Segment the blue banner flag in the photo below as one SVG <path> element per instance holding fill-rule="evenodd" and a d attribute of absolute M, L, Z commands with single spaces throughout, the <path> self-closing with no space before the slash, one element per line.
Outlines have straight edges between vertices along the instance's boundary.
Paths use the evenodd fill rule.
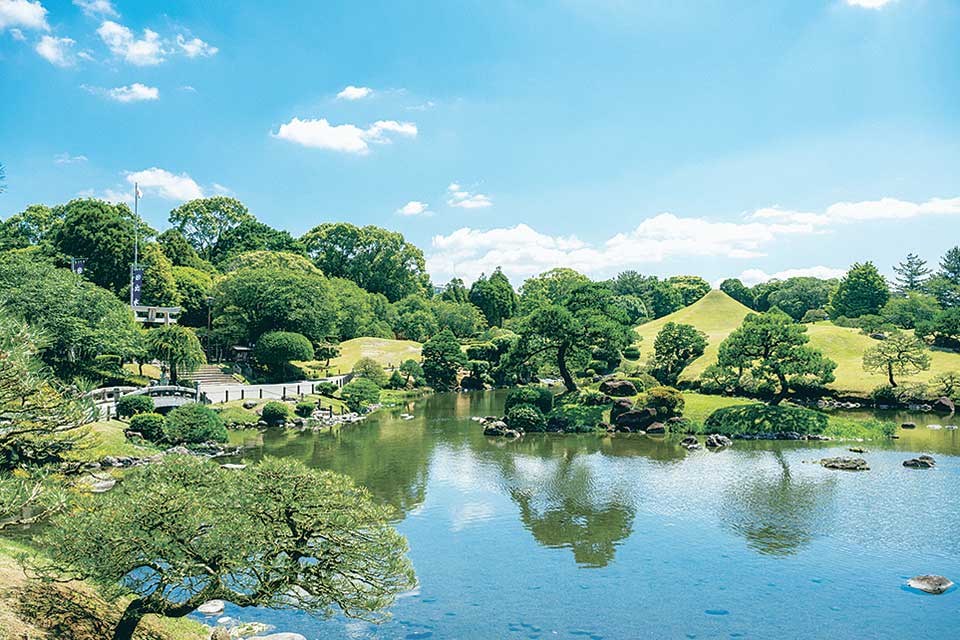
<path fill-rule="evenodd" d="M 84 272 L 85 264 L 85 259 L 71 259 L 71 268 L 74 273 L 81 276 Z"/>
<path fill-rule="evenodd" d="M 140 306 L 141 302 L 141 295 L 144 271 L 143 269 L 137 268 L 132 270 L 132 279 L 131 302 L 132 306 Z"/>

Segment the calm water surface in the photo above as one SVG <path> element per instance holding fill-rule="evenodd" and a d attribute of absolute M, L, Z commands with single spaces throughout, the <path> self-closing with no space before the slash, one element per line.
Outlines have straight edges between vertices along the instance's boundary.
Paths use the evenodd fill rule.
<path fill-rule="evenodd" d="M 297 613 L 228 607 L 226 614 L 245 621 L 262 621 L 313 639 L 536 638 L 823 638 L 960 637 L 960 591 L 936 597 L 909 592 L 902 585 L 912 574 L 937 573 L 960 580 L 960 433 L 921 426 L 890 443 L 867 443 L 870 472 L 848 473 L 827 470 L 807 461 L 845 453 L 849 443 L 737 443 L 730 450 L 686 452 L 674 440 L 642 436 L 528 436 L 518 443 L 486 438 L 470 416 L 495 414 L 502 410 L 503 392 L 435 396 L 332 433 L 267 432 L 241 459 L 250 463 L 266 455 L 295 457 L 312 466 L 346 473 L 403 514 L 395 525 L 407 536 L 420 587 L 395 603 L 392 621 L 379 626 L 338 618 L 324 620 Z M 900 463 L 918 453 L 933 453 L 939 464 L 932 470 L 905 469 Z M 402 409 L 416 414 L 415 420 L 400 420 Z"/>

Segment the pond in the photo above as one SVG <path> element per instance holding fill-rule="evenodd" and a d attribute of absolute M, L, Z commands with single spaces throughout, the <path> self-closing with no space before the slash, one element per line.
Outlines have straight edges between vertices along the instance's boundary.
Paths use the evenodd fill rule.
<path fill-rule="evenodd" d="M 960 444 L 957 432 L 920 427 L 891 442 L 866 444 L 871 471 L 855 473 L 826 470 L 808 461 L 845 453 L 850 443 L 740 442 L 728 450 L 687 452 L 673 439 L 634 435 L 528 436 L 516 442 L 486 438 L 472 416 L 498 414 L 505 398 L 502 392 L 436 395 L 330 433 L 266 432 L 241 459 L 250 463 L 266 455 L 296 457 L 309 465 L 347 473 L 401 513 L 395 525 L 407 538 L 420 586 L 395 603 L 392 620 L 380 626 L 339 618 L 324 620 L 297 613 L 228 607 L 225 614 L 246 621 L 258 621 L 314 639 L 523 638 L 828 638 L 954 637 L 960 615 L 960 591 L 931 597 L 906 590 L 906 578 L 928 572 L 960 579 Z M 934 470 L 902 468 L 903 459 L 932 452 L 939 462 Z M 400 411 L 413 412 L 415 419 L 401 420 Z"/>

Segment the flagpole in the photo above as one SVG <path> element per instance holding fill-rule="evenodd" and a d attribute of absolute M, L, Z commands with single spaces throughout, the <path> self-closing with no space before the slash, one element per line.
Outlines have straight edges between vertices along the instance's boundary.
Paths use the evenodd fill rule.
<path fill-rule="evenodd" d="M 135 281 L 135 273 L 138 266 L 138 229 L 139 221 L 138 208 L 139 192 L 138 183 L 135 182 L 134 197 L 135 201 L 134 214 L 135 212 L 134 227 L 135 242 L 134 251 L 134 261 L 132 267 L 131 267 L 130 302 L 131 308 L 134 304 L 135 292 L 134 293 Z"/>

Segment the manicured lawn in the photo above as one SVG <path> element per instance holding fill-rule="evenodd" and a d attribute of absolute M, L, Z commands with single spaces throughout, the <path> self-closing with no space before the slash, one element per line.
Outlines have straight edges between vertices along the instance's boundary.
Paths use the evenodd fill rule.
<path fill-rule="evenodd" d="M 366 357 L 374 359 L 385 367 L 398 365 L 408 359 L 421 360 L 421 343 L 413 341 L 388 339 L 368 337 L 361 337 L 340 343 L 341 354 L 338 358 L 332 359 L 328 371 L 329 375 L 335 375 L 339 373 L 348 373 L 359 359 Z M 326 362 L 315 361 L 306 364 L 313 369 L 322 370 Z"/>
<path fill-rule="evenodd" d="M 113 419 L 111 420 L 94 422 L 87 427 L 90 432 L 90 436 L 82 441 L 80 447 L 68 455 L 72 460 L 93 461 L 98 461 L 105 456 L 123 456 L 140 457 L 152 455 L 160 450 L 150 445 L 140 445 L 129 442 L 124 435 L 124 430 L 128 427 L 128 423 Z"/>

